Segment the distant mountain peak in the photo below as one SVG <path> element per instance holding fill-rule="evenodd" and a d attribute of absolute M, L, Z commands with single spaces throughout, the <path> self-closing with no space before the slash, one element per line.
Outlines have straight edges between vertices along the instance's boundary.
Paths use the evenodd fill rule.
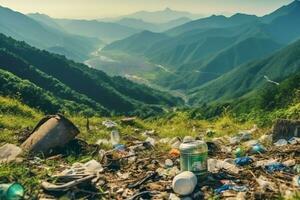
<path fill-rule="evenodd" d="M 296 0 L 291 3 L 287 5 L 281 7 L 273 12 L 269 14 L 264 16 L 263 19 L 266 22 L 270 22 L 277 18 L 278 17 L 291 14 L 292 13 L 300 13 L 300 1 L 298 0 Z"/>
<path fill-rule="evenodd" d="M 166 11 L 173 11 L 171 8 L 167 7 L 163 10 Z"/>

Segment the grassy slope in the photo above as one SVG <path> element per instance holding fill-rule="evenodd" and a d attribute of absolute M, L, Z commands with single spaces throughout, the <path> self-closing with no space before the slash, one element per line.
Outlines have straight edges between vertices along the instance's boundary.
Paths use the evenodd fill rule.
<path fill-rule="evenodd" d="M 86 119 L 80 115 L 72 116 L 67 116 L 80 130 L 78 137 L 93 145 L 98 139 L 110 139 L 110 130 L 106 129 L 102 124 L 102 121 L 108 119 L 116 121 L 119 124 L 117 128 L 120 132 L 122 137 L 123 138 L 129 135 L 144 139 L 145 139 L 135 132 L 135 129 L 144 130 L 154 130 L 162 137 L 169 137 L 191 135 L 195 136 L 200 132 L 204 132 L 209 128 L 217 130 L 217 135 L 227 135 L 236 133 L 239 129 L 247 129 L 252 127 L 252 123 L 242 124 L 238 123 L 233 119 L 227 116 L 224 116 L 217 120 L 211 122 L 200 120 L 196 120 L 190 119 L 188 114 L 183 112 L 179 112 L 155 119 L 151 119 L 145 120 L 137 119 L 135 124 L 133 126 L 121 125 L 120 121 L 120 117 L 107 118 L 99 117 L 92 117 L 90 120 L 91 131 L 88 132 L 85 127 L 86 123 Z M 0 146 L 4 143 L 13 143 L 19 145 L 20 143 L 18 139 L 24 129 L 32 130 L 36 123 L 42 118 L 44 114 L 21 103 L 17 100 L 6 97 L 0 96 Z M 49 167 L 45 168 L 39 168 L 34 165 L 29 166 L 28 164 L 20 163 L 14 163 L 6 165 L 0 165 L 0 180 L 14 181 L 19 182 L 24 185 L 28 194 L 33 195 L 37 195 L 40 188 L 40 181 L 50 177 L 47 175 L 57 170 L 58 166 L 62 164 L 70 164 L 87 158 L 91 159 L 91 155 L 78 155 L 72 153 L 58 163 L 54 160 L 49 160 L 41 161 Z M 112 148 L 108 146 L 102 146 L 102 148 Z M 126 139 L 124 142 L 126 145 Z"/>

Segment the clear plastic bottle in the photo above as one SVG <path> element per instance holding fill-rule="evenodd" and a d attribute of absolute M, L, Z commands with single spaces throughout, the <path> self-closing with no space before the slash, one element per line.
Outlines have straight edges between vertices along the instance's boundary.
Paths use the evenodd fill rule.
<path fill-rule="evenodd" d="M 207 174 L 207 166 L 208 148 L 206 142 L 205 142 L 201 140 L 189 140 L 182 143 L 179 148 L 180 150 L 181 158 L 180 156 L 180 161 L 181 171 L 190 171 L 194 173 L 196 175 L 200 177 L 205 177 Z"/>

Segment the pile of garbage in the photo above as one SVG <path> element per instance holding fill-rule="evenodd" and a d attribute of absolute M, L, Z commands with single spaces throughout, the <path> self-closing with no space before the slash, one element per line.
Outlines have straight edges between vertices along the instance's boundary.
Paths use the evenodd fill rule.
<path fill-rule="evenodd" d="M 290 197 L 300 192 L 300 153 L 299 122 L 277 121 L 271 133 L 264 135 L 256 140 L 254 136 L 257 128 L 241 132 L 232 137 L 226 136 L 204 142 L 201 138 L 205 138 L 203 134 L 195 138 L 188 136 L 184 138 L 159 138 L 153 129 L 138 133 L 147 139 L 143 140 L 128 136 L 124 139 L 116 128 L 117 123 L 112 121 L 104 121 L 102 125 L 111 131 L 111 140 L 99 139 L 97 146 L 100 147 L 104 144 L 111 144 L 113 148 L 106 151 L 100 148 L 93 148 L 94 159 L 84 161 L 71 165 L 65 165 L 62 156 L 54 155 L 52 150 L 58 147 L 62 147 L 75 138 L 79 131 L 72 123 L 60 115 L 49 117 L 38 125 L 26 141 L 22 144 L 21 148 L 9 144 L 0 148 L 0 162 L 11 162 L 18 158 L 23 149 L 30 152 L 40 152 L 51 155 L 50 159 L 61 160 L 61 164 L 53 174 L 49 174 L 49 179 L 44 180 L 41 184 L 41 191 L 39 199 L 57 199 L 63 197 L 67 199 L 125 199 L 129 200 L 140 199 L 168 199 L 172 200 L 183 199 L 208 199 L 214 197 L 218 197 L 222 199 L 272 199 L 282 197 Z M 128 118 L 120 122 L 131 125 L 135 118 Z M 43 161 L 37 161 L 35 156 L 33 164 L 43 168 Z M 209 130 L 206 134 L 212 135 L 213 130 Z M 127 143 L 121 144 L 121 138 Z M 2 154 L 1 152 L 15 152 L 11 153 Z M 0 200 L 1 198 L 1 185 L 0 187 Z"/>

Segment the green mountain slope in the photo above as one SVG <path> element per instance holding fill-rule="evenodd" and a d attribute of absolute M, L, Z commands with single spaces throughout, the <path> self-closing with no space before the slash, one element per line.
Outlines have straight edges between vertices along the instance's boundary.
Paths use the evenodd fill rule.
<path fill-rule="evenodd" d="M 127 38 L 126 39 L 114 42 L 104 47 L 103 51 L 116 51 L 125 52 L 130 54 L 143 55 L 153 44 L 154 43 L 160 42 L 163 40 L 167 40 L 169 37 L 161 33 L 156 33 L 148 31 L 144 31 L 142 32 L 134 35 Z"/>
<path fill-rule="evenodd" d="M 205 83 L 217 78 L 230 71 L 241 64 L 247 62 L 251 60 L 258 59 L 264 57 L 278 49 L 283 46 L 267 38 L 259 38 L 251 37 L 253 38 L 248 38 L 232 45 L 227 48 L 223 49 L 219 52 L 208 58 L 203 59 L 195 63 L 184 65 L 178 70 L 176 78 L 170 76 L 161 82 L 166 86 L 168 85 L 172 89 L 186 89 L 195 87 L 200 86 Z"/>
<path fill-rule="evenodd" d="M 236 26 L 241 25 L 247 23 L 252 23 L 258 21 L 258 17 L 254 15 L 250 15 L 242 14 L 238 13 L 230 17 L 226 17 L 221 15 L 219 16 L 213 15 L 209 17 L 197 20 L 192 21 L 167 31 L 166 33 L 173 36 L 179 35 L 193 30 L 200 29 L 204 30 L 205 29 L 218 28 L 222 28 Z"/>
<path fill-rule="evenodd" d="M 27 16 L 45 25 L 58 30 L 63 30 L 63 29 L 59 24 L 55 22 L 56 21 L 47 15 L 38 13 L 29 13 L 31 14 L 27 14 Z"/>
<path fill-rule="evenodd" d="M 117 40 L 123 39 L 132 35 L 136 33 L 140 32 L 140 30 L 121 25 L 116 23 L 108 22 L 103 22 L 95 20 L 81 20 L 61 19 L 55 19 L 55 22 L 59 24 L 62 27 L 68 32 L 72 34 L 75 34 L 87 37 L 93 37 L 98 38 L 105 42 L 111 42 Z"/>
<path fill-rule="evenodd" d="M 162 32 L 175 27 L 186 23 L 192 20 L 186 17 L 183 17 L 176 19 L 163 23 L 159 22 L 160 23 L 154 23 L 146 22 L 140 19 L 130 18 L 125 17 L 115 22 L 117 23 L 124 26 L 130 27 L 135 29 L 152 31 L 153 32 Z"/>
<path fill-rule="evenodd" d="M 300 1 L 294 1 L 294 2 L 286 7 L 282 8 L 282 9 L 286 8 L 287 9 L 284 13 L 280 12 L 282 14 L 276 18 L 275 18 L 265 27 L 265 31 L 269 34 L 271 35 L 271 37 L 278 41 L 282 43 L 289 43 L 294 41 L 300 38 L 300 25 L 299 27 L 300 21 Z"/>
<path fill-rule="evenodd" d="M 298 0 L 293 0 L 295 1 L 287 5 L 281 7 L 273 12 L 262 17 L 261 20 L 267 23 L 269 23 L 276 19 L 276 18 L 281 17 L 287 15 L 292 12 L 299 12 L 299 7 L 300 1 Z"/>
<path fill-rule="evenodd" d="M 33 84 L 51 93 L 61 99 L 71 101 L 77 104 L 83 104 L 93 109 L 97 107 L 101 109 L 120 114 L 133 113 L 144 109 L 153 110 L 158 109 L 162 106 L 172 106 L 182 102 L 180 99 L 172 97 L 165 93 L 154 90 L 142 85 L 135 84 L 120 77 L 109 77 L 104 73 L 81 64 L 68 60 L 61 56 L 52 54 L 48 52 L 39 50 L 30 46 L 23 42 L 16 41 L 3 35 L 0 35 L 0 42 L 1 54 L 0 64 L 1 68 L 12 73 L 22 79 L 27 79 Z"/>
<path fill-rule="evenodd" d="M 228 100 L 240 97 L 262 86 L 266 82 L 265 75 L 272 80 L 280 80 L 286 77 L 291 74 L 300 71 L 300 40 L 290 45 L 271 56 L 267 58 L 257 61 L 242 65 L 239 67 L 210 82 L 191 92 L 192 97 L 190 101 L 193 104 L 201 102 L 222 101 Z"/>
<path fill-rule="evenodd" d="M 4 7 L 0 7 L 0 33 L 10 36 L 18 40 L 24 41 L 34 46 L 43 49 L 56 51 L 52 47 L 60 48 L 64 48 L 71 52 L 71 58 L 80 61 L 86 59 L 91 52 L 98 48 L 100 42 L 96 39 L 73 35 L 64 32 L 64 31 L 52 28 L 49 26 L 44 25 L 34 20 L 27 16 Z"/>

